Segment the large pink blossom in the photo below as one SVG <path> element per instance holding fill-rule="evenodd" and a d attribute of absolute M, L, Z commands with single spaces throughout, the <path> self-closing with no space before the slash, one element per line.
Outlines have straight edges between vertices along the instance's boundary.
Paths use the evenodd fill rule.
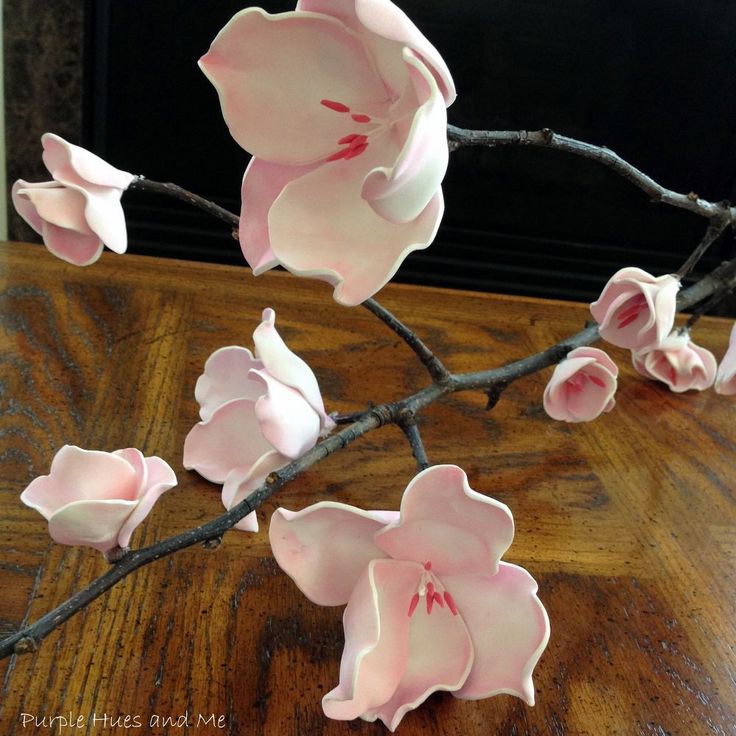
<path fill-rule="evenodd" d="M 248 8 L 235 15 L 216 37 L 200 65 L 219 93 L 224 118 L 235 140 L 254 156 L 243 179 L 240 242 L 246 259 L 257 275 L 280 263 L 293 273 L 325 279 L 335 286 L 335 298 L 344 304 L 355 305 L 380 290 L 411 251 L 425 247 L 433 240 L 443 212 L 441 185 L 448 159 L 445 109 L 455 98 L 454 84 L 440 55 L 400 9 L 387 0 L 300 0 L 295 11 L 271 15 L 258 8 Z"/>
<path fill-rule="evenodd" d="M 323 708 L 328 717 L 344 720 L 360 717 L 371 722 L 379 718 L 393 731 L 407 711 L 418 707 L 433 691 L 447 690 L 459 698 L 478 699 L 502 693 L 512 694 L 534 704 L 533 670 L 550 636 L 547 613 L 536 595 L 537 584 L 524 569 L 499 560 L 513 539 L 513 519 L 507 506 L 470 489 L 465 473 L 455 465 L 434 466 L 418 474 L 404 492 L 400 512 L 367 512 L 341 503 L 321 502 L 295 513 L 281 508 L 273 514 L 269 534 L 275 559 L 309 599 L 320 605 L 347 605 L 343 618 L 345 638 L 339 685 L 323 697 Z"/>
<path fill-rule="evenodd" d="M 591 314 L 598 323 L 601 336 L 609 343 L 633 350 L 641 350 L 657 346 L 670 332 L 673 326 L 676 310 L 676 298 L 681 283 L 672 275 L 655 277 L 639 268 L 629 267 L 620 270 L 610 279 L 598 300 L 590 305 Z"/>
<path fill-rule="evenodd" d="M 131 448 L 108 452 L 85 450 L 75 446 L 66 445 L 59 450 L 53 459 L 49 475 L 41 476 L 33 480 L 21 495 L 22 502 L 38 511 L 48 520 L 50 536 L 60 544 L 89 546 L 105 553 L 117 547 L 124 548 L 128 546 L 133 531 L 146 517 L 162 493 L 176 485 L 176 478 L 168 463 L 157 457 L 144 457 L 139 450 Z"/>
<path fill-rule="evenodd" d="M 227 509 L 241 501 L 272 472 L 298 457 L 315 445 L 320 435 L 330 432 L 335 422 L 326 414 L 316 378 L 308 365 L 288 348 L 276 330 L 274 309 L 263 310 L 262 321 L 253 333 L 255 357 L 248 348 L 236 346 L 222 347 L 209 357 L 195 387 L 195 397 L 200 405 L 201 422 L 194 426 L 184 441 L 184 467 L 195 470 L 212 482 L 223 483 L 222 500 Z M 237 528 L 251 532 L 259 529 L 255 513 L 251 513 L 238 523 Z"/>
<path fill-rule="evenodd" d="M 676 332 L 668 336 L 657 348 L 632 353 L 632 362 L 635 369 L 644 376 L 667 384 L 672 391 L 680 393 L 691 389 L 704 390 L 713 385 L 716 375 L 717 363 L 712 353 L 692 342 L 686 332 Z"/>
<path fill-rule="evenodd" d="M 722 360 L 718 366 L 714 386 L 716 392 L 723 395 L 732 395 L 736 394 L 736 325 L 735 323 L 730 334 L 729 346 Z"/>
<path fill-rule="evenodd" d="M 12 201 L 18 213 L 42 238 L 49 251 L 60 258 L 76 265 L 85 266 L 94 262 L 100 257 L 104 245 L 118 253 L 124 253 L 127 247 L 126 223 L 120 200 L 123 192 L 135 178 L 132 174 L 116 169 L 94 154 L 53 134 L 47 133 L 42 136 L 43 160 L 54 181 L 35 183 L 17 180 L 12 187 Z"/>
<path fill-rule="evenodd" d="M 543 400 L 545 411 L 554 419 L 572 422 L 590 421 L 598 417 L 601 413 L 610 411 L 615 405 L 614 395 L 617 387 L 618 367 L 603 350 L 591 347 L 579 347 L 569 352 L 564 360 L 557 365 L 545 390 Z"/>

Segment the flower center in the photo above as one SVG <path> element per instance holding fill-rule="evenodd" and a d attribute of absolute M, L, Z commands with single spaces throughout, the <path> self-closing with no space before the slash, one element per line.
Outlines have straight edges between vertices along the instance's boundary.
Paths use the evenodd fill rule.
<path fill-rule="evenodd" d="M 457 616 L 458 610 L 452 595 L 445 590 L 438 578 L 431 571 L 432 565 L 431 561 L 427 561 L 424 565 L 424 570 L 418 583 L 416 592 L 411 597 L 407 613 L 409 619 L 413 616 L 419 604 L 420 598 L 424 597 L 426 602 L 426 611 L 428 615 L 431 614 L 435 603 L 442 609 L 446 604 L 453 616 Z"/>
<path fill-rule="evenodd" d="M 568 393 L 572 392 L 579 393 L 583 391 L 587 381 L 590 381 L 596 385 L 603 388 L 605 385 L 604 381 L 599 377 L 584 371 L 579 371 L 566 381 L 566 386 Z"/>
<path fill-rule="evenodd" d="M 373 117 L 364 113 L 352 111 L 348 106 L 340 102 L 326 99 L 321 99 L 320 104 L 333 111 L 342 114 L 348 114 L 354 122 L 363 125 L 371 124 L 367 134 L 359 133 L 351 133 L 340 138 L 337 142 L 337 146 L 343 146 L 324 160 L 328 162 L 342 159 L 349 160 L 363 153 L 368 147 L 369 139 L 387 128 L 389 121 L 382 118 Z"/>
<path fill-rule="evenodd" d="M 647 305 L 646 297 L 641 293 L 628 301 L 626 307 L 618 311 L 616 316 L 619 321 L 617 328 L 622 329 L 635 321 L 640 315 L 642 311 Z"/>

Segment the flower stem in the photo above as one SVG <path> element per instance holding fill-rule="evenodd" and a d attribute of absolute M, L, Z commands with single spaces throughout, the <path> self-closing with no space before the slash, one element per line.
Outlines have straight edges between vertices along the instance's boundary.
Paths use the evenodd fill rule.
<path fill-rule="evenodd" d="M 405 341 L 408 346 L 413 350 L 427 370 L 434 381 L 440 382 L 449 380 L 450 373 L 441 361 L 413 331 L 373 298 L 369 298 L 361 304 L 376 316 Z"/>
<path fill-rule="evenodd" d="M 207 199 L 191 192 L 171 182 L 162 183 L 150 180 L 142 176 L 137 176 L 128 188 L 138 190 L 162 194 L 173 197 L 200 209 L 232 226 L 234 237 L 237 237 L 237 232 L 239 225 L 239 216 Z"/>

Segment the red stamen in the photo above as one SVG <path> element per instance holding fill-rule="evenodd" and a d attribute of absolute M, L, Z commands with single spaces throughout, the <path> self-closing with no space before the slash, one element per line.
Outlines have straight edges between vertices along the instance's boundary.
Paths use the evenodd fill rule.
<path fill-rule="evenodd" d="M 357 147 L 363 144 L 368 142 L 368 136 L 361 134 L 357 134 L 354 139 L 350 144 L 350 147 L 353 148 Z"/>
<path fill-rule="evenodd" d="M 351 117 L 355 122 L 362 123 L 367 123 L 371 121 L 371 117 L 367 115 L 363 114 L 352 114 Z"/>
<path fill-rule="evenodd" d="M 444 602 L 442 598 L 438 592 L 434 592 L 433 597 L 434 601 L 441 607 L 444 607 Z"/>
<path fill-rule="evenodd" d="M 587 374 L 589 379 L 594 383 L 600 387 L 604 389 L 605 385 L 604 381 L 600 378 L 591 374 Z"/>
<path fill-rule="evenodd" d="M 357 146 L 350 146 L 347 150 L 344 156 L 345 160 L 351 159 L 363 153 L 367 149 L 368 145 L 367 143 L 363 143 Z"/>
<path fill-rule="evenodd" d="M 434 598 L 428 594 L 426 597 L 426 600 L 427 614 L 431 614 L 433 605 L 434 603 Z"/>
<path fill-rule="evenodd" d="M 360 137 L 359 134 L 354 133 L 345 136 L 338 140 L 338 144 L 341 145 L 351 143 L 355 140 Z"/>
<path fill-rule="evenodd" d="M 639 316 L 639 311 L 635 312 L 621 321 L 618 325 L 618 329 L 622 329 L 630 324 L 636 320 Z"/>
<path fill-rule="evenodd" d="M 447 603 L 450 610 L 453 616 L 457 615 L 458 611 L 457 607 L 453 598 L 449 592 L 445 590 L 444 594 L 444 598 Z"/>
<path fill-rule="evenodd" d="M 420 594 L 416 593 L 412 596 L 408 610 L 407 615 L 411 618 L 415 611 L 417 607 L 419 600 L 419 595 Z"/>
<path fill-rule="evenodd" d="M 336 112 L 345 113 L 349 112 L 350 108 L 342 103 L 326 99 L 322 99 L 320 102 L 322 105 Z"/>
<path fill-rule="evenodd" d="M 629 305 L 624 309 L 619 310 L 617 317 L 620 319 L 624 319 L 633 313 L 638 313 L 646 305 L 646 298 L 640 295 L 629 301 Z"/>
<path fill-rule="evenodd" d="M 346 158 L 351 149 L 349 148 L 345 148 L 338 151 L 324 160 L 327 162 L 329 162 L 341 159 Z"/>
<path fill-rule="evenodd" d="M 428 562 L 424 563 L 424 569 L 428 571 L 431 570 L 432 566 L 432 565 L 431 561 L 426 561 Z"/>
<path fill-rule="evenodd" d="M 429 582 L 427 585 L 427 596 L 429 597 L 433 597 L 435 592 L 435 587 L 433 583 Z"/>

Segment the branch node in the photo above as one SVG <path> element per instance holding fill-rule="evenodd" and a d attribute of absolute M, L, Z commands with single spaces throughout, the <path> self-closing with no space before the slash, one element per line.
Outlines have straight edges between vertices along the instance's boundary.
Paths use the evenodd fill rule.
<path fill-rule="evenodd" d="M 233 228 L 231 232 L 231 236 L 235 241 L 239 241 L 239 230 L 235 228 Z"/>
<path fill-rule="evenodd" d="M 380 405 L 370 410 L 370 413 L 378 419 L 379 423 L 379 427 L 394 421 L 394 410 L 392 405 Z"/>
<path fill-rule="evenodd" d="M 38 649 L 38 642 L 34 638 L 26 636 L 17 641 L 14 646 L 14 653 L 18 654 L 35 653 Z"/>
<path fill-rule="evenodd" d="M 122 548 L 117 546 L 104 553 L 104 556 L 107 562 L 111 564 L 115 564 L 121 561 L 130 551 L 130 547 L 126 547 Z"/>
<path fill-rule="evenodd" d="M 545 143 L 549 144 L 553 142 L 555 135 L 553 130 L 545 127 L 541 130 L 541 134 L 543 139 Z"/>
<path fill-rule="evenodd" d="M 699 196 L 696 192 L 692 191 L 691 191 L 686 195 L 688 200 L 692 202 L 697 202 L 699 198 Z"/>
<path fill-rule="evenodd" d="M 274 471 L 269 474 L 266 479 L 266 485 L 272 486 L 280 482 L 280 476 L 278 472 Z"/>
<path fill-rule="evenodd" d="M 219 548 L 222 542 L 222 535 L 221 535 L 205 540 L 202 544 L 203 548 L 210 550 L 215 550 Z"/>

